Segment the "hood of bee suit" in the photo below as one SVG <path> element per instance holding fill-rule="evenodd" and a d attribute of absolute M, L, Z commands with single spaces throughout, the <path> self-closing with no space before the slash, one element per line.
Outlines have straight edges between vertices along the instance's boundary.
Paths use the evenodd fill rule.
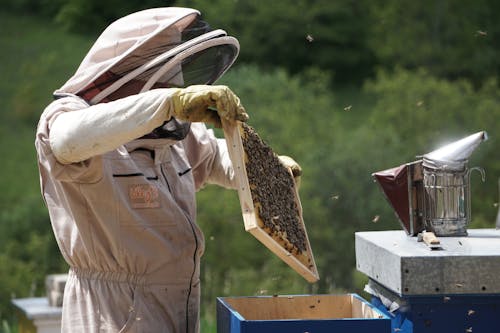
<path fill-rule="evenodd" d="M 107 101 L 107 97 L 114 92 L 126 91 L 130 95 L 153 89 L 157 83 L 162 87 L 182 87 L 194 84 L 212 84 L 233 64 L 239 52 L 239 44 L 236 38 L 228 36 L 224 30 L 212 30 L 200 17 L 200 12 L 189 8 L 169 7 L 149 9 L 130 14 L 114 22 L 105 29 L 93 45 L 73 76 L 60 88 L 53 93 L 55 97 L 69 93 L 81 96 L 91 104 Z M 141 82 L 135 92 L 125 88 L 132 82 Z"/>

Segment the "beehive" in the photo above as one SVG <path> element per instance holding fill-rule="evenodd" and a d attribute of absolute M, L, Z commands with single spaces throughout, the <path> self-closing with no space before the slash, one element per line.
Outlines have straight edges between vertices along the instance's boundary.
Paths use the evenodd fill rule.
<path fill-rule="evenodd" d="M 299 197 L 291 171 L 282 165 L 278 157 L 268 145 L 263 141 L 252 127 L 242 122 L 230 123 L 223 123 L 224 133 L 239 186 L 238 190 L 241 207 L 246 230 L 252 234 L 268 248 L 286 263 L 310 282 L 316 282 L 319 278 L 302 215 L 302 209 Z"/>
<path fill-rule="evenodd" d="M 294 295 L 238 297 L 217 297 L 217 332 L 224 333 L 264 333 L 279 332 L 302 333 L 308 332 L 321 333 L 339 332 L 362 333 L 366 332 L 375 333 L 391 333 L 391 322 L 389 317 L 356 294 L 346 294 L 344 295 Z"/>

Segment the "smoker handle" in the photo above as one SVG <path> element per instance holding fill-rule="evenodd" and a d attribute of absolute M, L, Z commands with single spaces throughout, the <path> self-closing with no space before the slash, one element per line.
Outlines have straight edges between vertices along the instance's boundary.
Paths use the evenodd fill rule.
<path fill-rule="evenodd" d="M 483 168 L 479 167 L 473 167 L 469 169 L 467 173 L 467 181 L 468 191 L 470 191 L 470 177 L 471 173 L 473 170 L 477 170 L 481 174 L 481 178 L 484 183 L 485 179 L 485 172 Z M 467 202 L 469 208 L 467 212 L 467 220 L 470 221 L 471 217 L 471 208 L 472 210 L 471 203 L 471 198 L 470 193 L 467 197 L 468 204 Z"/>
<path fill-rule="evenodd" d="M 468 176 L 468 181 L 470 184 L 470 178 L 471 172 L 475 170 L 479 172 L 481 174 L 481 178 L 484 183 L 485 181 L 485 172 L 483 168 L 479 167 L 473 167 L 468 170 L 467 178 Z"/>

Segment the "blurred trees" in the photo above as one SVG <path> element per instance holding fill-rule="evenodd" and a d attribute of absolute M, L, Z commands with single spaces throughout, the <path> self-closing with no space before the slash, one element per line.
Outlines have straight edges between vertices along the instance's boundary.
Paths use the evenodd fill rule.
<path fill-rule="evenodd" d="M 292 2 L 285 0 L 263 1 L 237 0 L 130 0 L 125 2 L 116 0 L 4 0 L 4 8 L 17 11 L 42 14 L 60 23 L 69 30 L 84 33 L 98 33 L 114 20 L 129 13 L 146 8 L 164 6 L 185 6 L 199 9 L 213 27 L 222 28 L 239 39 L 242 47 L 239 61 L 256 63 L 268 67 L 278 66 L 285 68 L 291 73 L 297 73 L 309 67 L 318 67 L 331 73 L 331 77 L 339 84 L 360 84 L 367 77 L 372 76 L 376 67 L 381 66 L 389 70 L 397 65 L 410 69 L 425 67 L 434 75 L 450 79 L 467 78 L 475 85 L 480 85 L 485 78 L 500 74 L 500 60 L 497 56 L 500 50 L 500 21 L 498 17 L 500 2 L 493 0 L 468 1 L 426 0 L 416 2 L 407 0 L 341 0 L 333 2 L 326 0 L 300 0 Z"/>
<path fill-rule="evenodd" d="M 244 1 L 218 0 L 208 3 L 202 0 L 180 1 L 175 2 L 181 5 L 189 5 L 200 9 L 205 18 L 215 27 L 221 27 L 238 38 L 241 44 L 241 61 L 257 63 L 266 67 L 279 66 L 287 69 L 292 73 L 297 73 L 309 67 L 318 67 L 328 71 L 340 82 L 359 82 L 371 72 L 374 64 L 373 52 L 369 49 L 366 39 L 370 28 L 368 11 L 364 8 L 366 0 L 358 1 L 343 0 L 332 2 L 328 0 L 301 0 L 292 2 L 280 0 L 270 2 L 258 1 Z"/>
<path fill-rule="evenodd" d="M 500 61 L 497 55 L 500 50 L 500 22 L 498 18 L 500 4 L 494 0 L 467 1 L 427 0 L 417 2 L 406 0 L 362 0 L 358 1 L 342 0 L 333 2 L 326 0 L 304 0 L 291 2 L 284 0 L 266 1 L 218 0 L 208 2 L 201 0 L 178 0 L 175 4 L 191 6 L 200 9 L 206 19 L 215 26 L 224 28 L 239 38 L 242 45 L 241 60 L 253 62 L 263 65 L 285 67 L 293 74 L 312 66 L 329 71 L 337 84 L 358 84 L 374 73 L 374 68 L 382 66 L 388 70 L 398 65 L 410 69 L 425 67 L 434 75 L 450 79 L 467 78 L 477 85 L 490 75 L 500 75 Z"/>
<path fill-rule="evenodd" d="M 395 65 L 400 65 L 406 68 L 413 69 L 424 67 L 434 75 L 450 79 L 466 78 L 478 86 L 485 79 L 492 75 L 496 76 L 500 74 L 500 60 L 498 54 L 500 47 L 500 22 L 497 17 L 500 10 L 500 2 L 493 0 L 480 0 L 476 1 L 460 0 L 452 1 L 442 0 L 404 1 L 393 0 L 389 1 L 376 0 L 371 3 L 372 32 L 369 38 L 370 49 L 374 52 L 379 63 L 386 68 L 391 68 Z"/>
<path fill-rule="evenodd" d="M 111 0 L 102 1 L 100 0 L 1 0 L 4 9 L 15 13 L 42 16 L 50 19 L 59 24 L 68 30 L 81 33 L 98 33 L 102 30 L 110 23 L 120 17 L 139 10 L 154 7 L 169 6 L 173 5 L 174 0 L 129 0 L 125 1 Z"/>

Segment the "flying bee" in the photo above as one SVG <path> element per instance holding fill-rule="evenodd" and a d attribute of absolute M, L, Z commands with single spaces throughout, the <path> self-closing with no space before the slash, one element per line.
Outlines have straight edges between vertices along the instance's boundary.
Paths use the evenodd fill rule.
<path fill-rule="evenodd" d="M 337 200 L 341 197 L 340 196 L 339 194 L 334 194 L 336 195 L 332 195 L 331 198 L 333 200 Z"/>

